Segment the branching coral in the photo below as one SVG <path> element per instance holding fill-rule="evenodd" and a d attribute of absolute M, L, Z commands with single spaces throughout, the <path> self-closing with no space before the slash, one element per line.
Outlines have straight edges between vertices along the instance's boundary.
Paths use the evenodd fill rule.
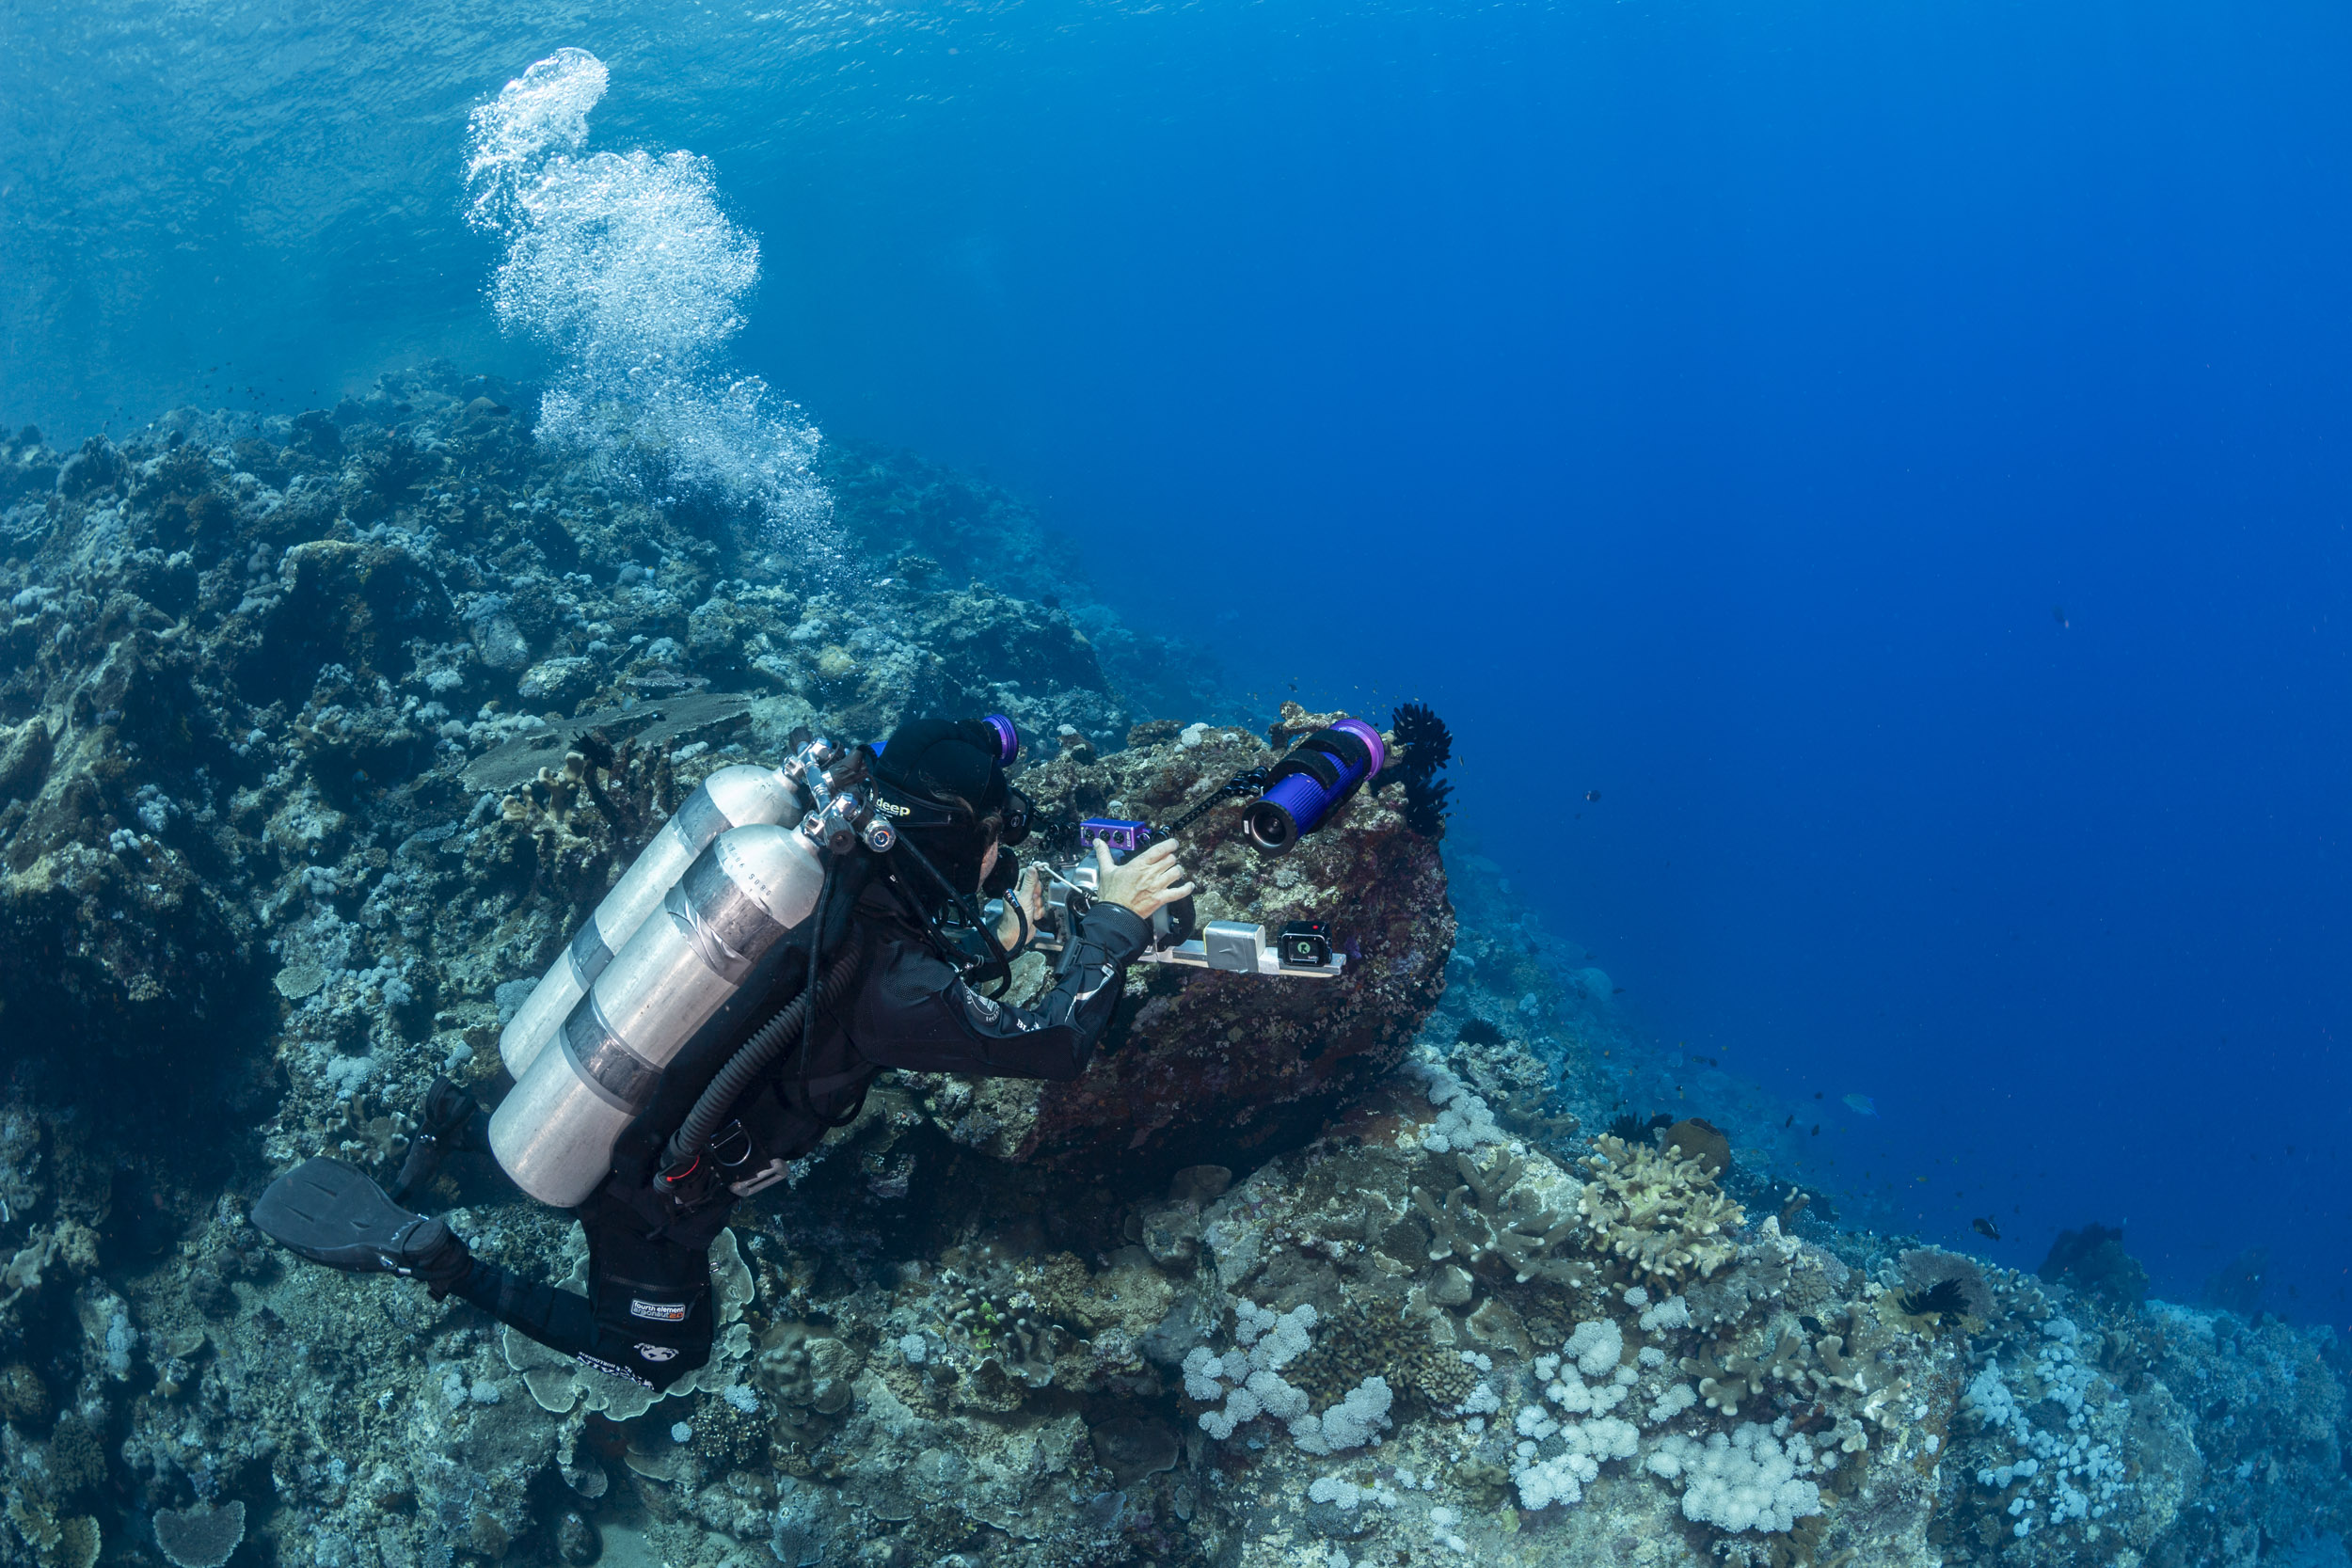
<path fill-rule="evenodd" d="M 1848 1356 L 1846 1337 L 1833 1334 L 1808 1338 L 1797 1322 L 1784 1315 L 1766 1326 L 1764 1337 L 1750 1348 L 1738 1347 L 1710 1358 L 1686 1357 L 1679 1363 L 1683 1371 L 1697 1378 L 1698 1398 L 1718 1414 L 1732 1418 L 1752 1401 L 1771 1397 L 1838 1406 L 1834 1435 L 1837 1450 L 1851 1454 L 1867 1447 L 1862 1418 L 1890 1427 L 1910 1386 L 1880 1354 Z"/>
<path fill-rule="evenodd" d="M 1699 1377 L 1698 1393 L 1708 1407 L 1726 1417 L 1737 1416 L 1742 1403 L 1761 1396 L 1775 1382 L 1794 1384 L 1802 1393 L 1810 1361 L 1809 1347 L 1792 1326 L 1767 1342 L 1767 1347 L 1753 1353 L 1738 1351 L 1714 1359 L 1686 1358 L 1681 1362 L 1683 1371 Z"/>
<path fill-rule="evenodd" d="M 1744 1220 L 1740 1206 L 1722 1194 L 1702 1163 L 1675 1150 L 1638 1148 L 1610 1134 L 1596 1140 L 1597 1153 L 1583 1162 L 1595 1178 L 1584 1185 L 1580 1209 L 1601 1248 L 1620 1258 L 1640 1279 L 1671 1287 L 1707 1277 L 1732 1259 L 1738 1249 L 1730 1235 Z"/>
<path fill-rule="evenodd" d="M 1493 1258 L 1506 1263 L 1519 1283 L 1538 1278 L 1560 1284 L 1578 1283 L 1590 1274 L 1581 1262 L 1553 1255 L 1573 1239 L 1581 1227 L 1576 1216 L 1564 1214 L 1534 1187 L 1520 1184 L 1528 1165 L 1515 1155 L 1500 1154 L 1484 1169 L 1469 1154 L 1457 1154 L 1456 1165 L 1467 1184 L 1452 1188 L 1440 1200 L 1420 1185 L 1411 1189 L 1414 1206 L 1430 1228 L 1432 1261 L 1459 1257 L 1474 1264 Z"/>

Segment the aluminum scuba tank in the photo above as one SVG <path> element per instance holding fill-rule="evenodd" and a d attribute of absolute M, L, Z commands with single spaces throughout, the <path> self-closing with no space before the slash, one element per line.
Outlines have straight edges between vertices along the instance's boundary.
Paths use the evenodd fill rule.
<path fill-rule="evenodd" d="M 684 801 L 579 930 L 500 1036 L 500 1052 L 508 1072 L 518 1085 L 581 997 L 658 906 L 684 870 L 720 835 L 735 827 L 796 820 L 808 804 L 806 795 L 788 770 L 736 765 L 714 772 Z"/>
<path fill-rule="evenodd" d="M 756 823 L 723 832 L 691 863 L 577 1001 L 490 1119 L 490 1145 L 499 1163 L 523 1191 L 551 1206 L 570 1208 L 584 1200 L 610 1173 L 613 1146 L 657 1092 L 662 1070 L 692 1036 L 736 991 L 767 950 L 810 918 L 824 882 L 826 853 L 806 831 Z"/>

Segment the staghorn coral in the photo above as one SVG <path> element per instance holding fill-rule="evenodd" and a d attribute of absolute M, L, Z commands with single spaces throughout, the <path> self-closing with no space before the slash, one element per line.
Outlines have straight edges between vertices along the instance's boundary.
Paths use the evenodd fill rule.
<path fill-rule="evenodd" d="M 102 1546 L 102 1533 L 95 1519 L 87 1515 L 59 1515 L 37 1496 L 22 1496 L 9 1499 L 3 1512 L 8 1524 L 31 1549 L 40 1568 L 89 1568 L 96 1562 Z"/>
<path fill-rule="evenodd" d="M 1597 1246 L 1622 1259 L 1636 1278 L 1671 1288 L 1708 1277 L 1737 1256 L 1737 1245 L 1729 1234 L 1744 1221 L 1741 1206 L 1722 1194 L 1701 1163 L 1676 1150 L 1635 1148 L 1612 1135 L 1602 1135 L 1584 1163 L 1595 1178 L 1583 1187 L 1580 1212 L 1596 1234 Z"/>

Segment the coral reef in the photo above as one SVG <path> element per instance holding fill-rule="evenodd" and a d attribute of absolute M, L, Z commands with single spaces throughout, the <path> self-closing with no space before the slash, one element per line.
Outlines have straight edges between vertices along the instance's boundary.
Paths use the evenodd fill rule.
<path fill-rule="evenodd" d="M 2069 1232 L 2037 1276 L 1849 1229 L 1775 1164 L 1722 1076 L 1650 1082 L 1613 1056 L 1615 987 L 1588 953 L 1549 936 L 1458 831 L 1440 860 L 1435 768 L 1364 791 L 1289 857 L 1260 860 L 1218 804 L 1185 832 L 1204 918 L 1325 920 L 1351 961 L 1339 981 L 1290 982 L 1138 967 L 1102 1060 L 1065 1085 L 885 1074 L 859 1117 L 734 1221 L 712 1256 L 722 1329 L 712 1361 L 660 1398 L 580 1368 L 413 1284 L 290 1265 L 242 1217 L 274 1170 L 324 1151 L 389 1173 L 435 1072 L 496 1092 L 498 1028 L 639 844 L 710 769 L 774 754 L 796 725 L 871 735 L 911 705 L 1007 710 L 1033 739 L 1023 784 L 1047 812 L 1174 820 L 1331 715 L 1246 710 L 1197 654 L 1134 634 L 1094 598 L 1062 546 L 1003 493 L 906 454 L 854 447 L 825 455 L 837 530 L 868 576 L 814 576 L 707 508 L 654 505 L 533 439 L 525 397 L 435 365 L 291 420 L 179 412 L 124 442 L 0 441 L 0 1013 L 16 1046 L 0 1131 L 0 1565 L 243 1561 L 382 1568 L 493 1562 L 1356 1568 L 1410 1562 L 1849 1565 L 2323 1562 L 2352 1521 L 2344 1342 L 2246 1311 L 2153 1302 L 2118 1231 Z M 580 1233 L 455 1157 L 433 1197 L 480 1255 L 578 1286 Z M 1398 742 L 1438 755 L 1443 730 L 1400 712 Z"/>

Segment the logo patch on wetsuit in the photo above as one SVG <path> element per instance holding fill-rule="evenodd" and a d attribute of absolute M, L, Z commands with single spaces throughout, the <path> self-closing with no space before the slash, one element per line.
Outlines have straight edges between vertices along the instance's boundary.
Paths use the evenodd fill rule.
<path fill-rule="evenodd" d="M 632 1347 L 641 1358 L 648 1362 L 660 1363 L 675 1357 L 679 1353 L 675 1348 L 639 1342 Z"/>
<path fill-rule="evenodd" d="M 653 1386 L 648 1381 L 628 1369 L 582 1353 L 576 1354 L 575 1360 L 589 1368 L 648 1388 Z"/>
<path fill-rule="evenodd" d="M 983 995 L 965 985 L 962 989 L 965 1006 L 977 1021 L 983 1023 L 994 1022 L 1001 1010 L 1000 1006 L 995 1000 Z"/>
<path fill-rule="evenodd" d="M 636 1318 L 667 1323 L 684 1323 L 689 1311 L 687 1304 L 655 1302 L 632 1298 L 629 1305 L 629 1314 Z"/>

